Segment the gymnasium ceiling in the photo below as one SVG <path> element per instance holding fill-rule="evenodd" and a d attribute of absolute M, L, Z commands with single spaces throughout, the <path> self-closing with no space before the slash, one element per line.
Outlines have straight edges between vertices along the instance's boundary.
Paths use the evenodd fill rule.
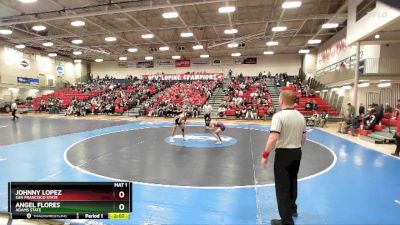
<path fill-rule="evenodd" d="M 10 29 L 14 33 L 7 35 L 0 34 L 0 39 L 14 45 L 21 44 L 48 52 L 56 52 L 60 55 L 69 56 L 73 58 L 92 60 L 99 58 L 106 60 L 117 60 L 121 56 L 127 56 L 129 60 L 144 59 L 145 56 L 152 56 L 156 59 L 169 59 L 174 55 L 179 55 L 185 58 L 197 58 L 202 54 L 208 54 L 212 57 L 231 57 L 231 53 L 239 52 L 244 56 L 253 56 L 262 55 L 264 51 L 272 50 L 277 54 L 297 53 L 301 49 L 315 49 L 319 45 L 308 45 L 307 41 L 311 39 L 321 39 L 322 43 L 346 26 L 347 12 L 347 0 L 302 0 L 302 7 L 293 9 L 282 9 L 282 3 L 288 0 L 132 0 L 38 0 L 34 3 L 25 4 L 15 0 L 0 0 L 0 29 Z M 236 6 L 236 12 L 225 14 L 218 13 L 218 9 L 223 6 Z M 172 19 L 166 19 L 162 17 L 163 12 L 178 11 L 179 17 Z M 322 24 L 327 23 L 339 23 L 339 27 L 334 29 L 321 29 Z M 71 21 L 80 20 L 86 23 L 84 27 L 77 27 L 71 26 Z M 287 30 L 283 32 L 271 32 L 274 26 L 286 26 Z M 234 42 L 245 45 L 234 49 L 228 48 L 227 44 Z M 42 25 L 46 27 L 46 31 L 35 31 L 31 28 L 36 25 Z M 267 41 L 278 41 L 280 45 L 272 47 L 265 46 Z M 239 31 L 235 34 L 225 34 L 223 30 L 233 28 Z M 192 32 L 195 36 L 186 38 L 179 36 L 183 32 Z M 193 50 L 192 45 L 203 44 L 204 50 Z M 154 39 L 142 39 L 142 34 L 154 34 Z M 114 42 L 106 42 L 105 37 L 113 36 L 118 39 Z M 72 39 L 80 39 L 84 42 L 78 45 L 71 43 Z M 42 46 L 43 42 L 53 42 L 54 46 L 48 47 Z M 159 51 L 160 46 L 169 46 L 169 51 Z M 138 52 L 132 53 L 126 50 L 133 47 L 138 48 Z M 80 51 L 84 54 L 77 56 L 73 55 L 72 51 Z"/>

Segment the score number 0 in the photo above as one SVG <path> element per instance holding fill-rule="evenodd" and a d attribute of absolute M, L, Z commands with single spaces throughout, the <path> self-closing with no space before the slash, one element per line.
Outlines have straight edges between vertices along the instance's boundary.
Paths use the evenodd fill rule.
<path fill-rule="evenodd" d="M 125 196 L 125 192 L 124 191 L 120 191 L 118 195 L 120 199 L 123 199 Z M 123 204 L 119 204 L 119 210 L 122 211 L 125 209 L 125 205 Z"/>

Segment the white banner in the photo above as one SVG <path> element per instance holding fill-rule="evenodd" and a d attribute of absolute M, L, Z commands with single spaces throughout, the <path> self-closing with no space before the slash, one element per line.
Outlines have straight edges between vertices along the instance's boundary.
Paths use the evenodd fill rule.
<path fill-rule="evenodd" d="M 198 59 L 192 59 L 192 65 L 195 66 L 204 66 L 211 65 L 211 60 L 209 59 L 204 59 L 200 58 Z"/>
<path fill-rule="evenodd" d="M 30 69 L 30 60 L 28 59 L 21 59 L 19 65 L 20 68 L 23 69 Z"/>
<path fill-rule="evenodd" d="M 170 59 L 163 59 L 161 60 L 157 60 L 157 65 L 161 67 L 166 67 L 175 66 L 175 64 L 174 60 Z"/>

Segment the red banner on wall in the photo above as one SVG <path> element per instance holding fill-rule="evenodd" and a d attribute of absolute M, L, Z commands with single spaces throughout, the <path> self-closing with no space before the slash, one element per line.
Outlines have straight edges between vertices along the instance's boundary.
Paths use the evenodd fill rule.
<path fill-rule="evenodd" d="M 180 68 L 189 67 L 191 66 L 191 61 L 188 59 L 183 59 L 181 60 L 176 60 L 175 62 L 176 68 Z"/>
<path fill-rule="evenodd" d="M 156 79 L 167 80 L 172 80 L 176 81 L 185 80 L 216 80 L 223 81 L 224 79 L 224 74 L 222 73 L 190 73 L 188 74 L 156 74 L 152 75 L 146 74 L 148 75 L 143 75 L 143 78 L 146 78 L 150 80 Z"/>

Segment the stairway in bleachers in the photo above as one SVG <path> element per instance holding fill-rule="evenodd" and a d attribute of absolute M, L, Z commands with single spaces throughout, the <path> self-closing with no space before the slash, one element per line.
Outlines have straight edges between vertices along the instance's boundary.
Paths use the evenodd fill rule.
<path fill-rule="evenodd" d="M 279 103 L 279 99 L 280 91 L 276 86 L 273 78 L 268 78 L 266 81 L 268 89 L 270 93 L 270 95 L 273 105 L 275 108 L 277 112 L 281 110 Z"/>
<path fill-rule="evenodd" d="M 144 104 L 153 102 L 153 100 L 164 94 L 164 93 L 168 88 L 165 89 L 159 92 L 151 97 L 146 101 L 145 101 L 133 108 L 128 111 L 127 110 L 127 115 L 130 116 L 137 116 L 135 117 L 139 116 L 139 111 L 140 109 Z"/>
<path fill-rule="evenodd" d="M 222 88 L 216 88 L 212 94 L 211 98 L 209 99 L 209 103 L 212 105 L 213 109 L 211 116 L 213 118 L 217 118 L 218 110 L 219 106 L 222 104 L 225 99 L 225 96 L 224 91 L 227 90 L 231 81 L 232 80 L 228 77 L 227 76 L 224 80 Z"/>

